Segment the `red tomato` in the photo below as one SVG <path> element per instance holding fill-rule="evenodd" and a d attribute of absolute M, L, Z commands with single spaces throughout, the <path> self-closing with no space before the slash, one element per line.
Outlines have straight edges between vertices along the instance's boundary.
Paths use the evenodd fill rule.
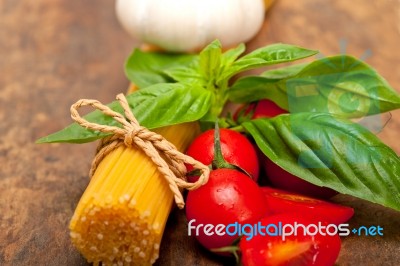
<path fill-rule="evenodd" d="M 268 187 L 261 187 L 269 207 L 270 212 L 275 214 L 279 213 L 296 212 L 309 215 L 315 218 L 316 221 L 321 221 L 334 224 L 340 224 L 346 222 L 353 216 L 354 212 L 353 208 L 316 199 L 298 194 L 288 192 Z"/>
<path fill-rule="evenodd" d="M 233 117 L 236 121 L 241 117 L 246 117 L 249 119 L 254 119 L 266 117 L 270 118 L 282 114 L 288 113 L 289 112 L 279 107 L 276 103 L 272 101 L 267 99 L 262 99 L 264 100 L 260 100 L 257 102 L 248 104 L 241 107 L 236 111 Z"/>
<path fill-rule="evenodd" d="M 197 239 L 205 248 L 210 249 L 219 248 L 231 245 L 234 240 L 238 238 L 238 235 L 231 236 L 221 231 L 225 235 L 218 235 L 215 233 L 211 235 L 207 235 L 205 226 L 210 224 L 215 227 L 220 224 L 226 225 L 237 222 L 240 224 L 247 223 L 255 223 L 267 214 L 267 206 L 262 192 L 256 183 L 248 176 L 236 170 L 230 169 L 218 169 L 211 171 L 208 183 L 195 190 L 189 191 L 186 202 L 186 216 L 188 220 L 188 228 L 190 235 L 195 235 Z M 222 230 L 221 225 L 218 229 Z M 216 231 L 209 229 L 213 232 Z"/>
<path fill-rule="evenodd" d="M 235 165 L 243 169 L 252 176 L 255 181 L 257 181 L 259 174 L 259 161 L 255 149 L 249 140 L 241 134 L 235 131 L 228 129 L 219 129 L 220 133 L 221 149 L 223 157 L 228 163 Z M 187 155 L 188 155 L 206 165 L 210 165 L 214 158 L 214 129 L 203 132 L 192 142 L 187 151 Z M 190 171 L 194 168 L 188 167 L 188 171 Z"/>
<path fill-rule="evenodd" d="M 313 197 L 322 198 L 326 199 L 331 197 L 337 194 L 337 192 L 329 188 L 317 186 L 306 181 L 288 172 L 273 162 L 267 157 L 264 155 L 261 161 L 269 180 L 273 186 L 281 189 L 306 195 Z"/>
<path fill-rule="evenodd" d="M 241 259 L 243 266 L 287 266 L 291 265 L 302 266 L 329 266 L 334 264 L 339 254 L 341 245 L 340 237 L 336 234 L 330 236 L 324 232 L 325 236 L 317 232 L 312 228 L 308 230 L 316 235 L 305 234 L 305 230 L 300 227 L 297 230 L 297 234 L 286 235 L 284 241 L 281 235 L 273 235 L 278 232 L 273 227 L 268 225 L 273 224 L 278 227 L 282 222 L 282 228 L 286 225 L 295 226 L 295 223 L 304 225 L 307 227 L 314 222 L 306 217 L 299 217 L 292 213 L 279 214 L 264 218 L 260 223 L 264 226 L 269 228 L 268 230 L 272 235 L 266 234 L 265 235 L 257 234 L 250 239 L 245 236 L 243 236 L 239 244 L 240 250 L 242 255 Z M 289 227 L 281 231 L 289 232 Z"/>
<path fill-rule="evenodd" d="M 263 99 L 258 102 L 256 106 L 254 111 L 253 118 L 254 119 L 265 117 L 274 117 L 279 115 L 282 114 L 288 113 L 289 112 L 279 107 L 276 103 L 272 101 L 267 99 Z"/>

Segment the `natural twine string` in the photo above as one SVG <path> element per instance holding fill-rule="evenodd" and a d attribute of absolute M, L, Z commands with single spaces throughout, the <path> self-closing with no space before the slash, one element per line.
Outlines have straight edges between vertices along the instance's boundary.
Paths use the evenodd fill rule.
<path fill-rule="evenodd" d="M 180 188 L 191 190 L 195 189 L 207 183 L 210 171 L 207 166 L 178 151 L 175 146 L 160 135 L 147 129 L 139 125 L 130 108 L 124 94 L 118 94 L 116 98 L 124 110 L 124 115 L 114 111 L 107 106 L 96 100 L 82 99 L 73 104 L 70 109 L 72 119 L 85 128 L 106 133 L 111 133 L 112 135 L 103 139 L 97 149 L 97 153 L 92 163 L 89 176 L 93 175 L 97 167 L 103 158 L 112 151 L 121 145 L 125 145 L 128 147 L 138 147 L 155 163 L 158 169 L 163 175 L 168 183 L 170 188 L 174 195 L 175 201 L 179 208 L 183 208 L 185 204 L 183 198 Z M 84 106 L 90 106 L 100 111 L 104 114 L 111 117 L 122 125 L 122 127 L 104 125 L 90 122 L 80 116 L 78 109 Z M 199 178 L 196 182 L 192 183 L 186 181 L 186 169 L 185 164 L 190 164 L 196 169 L 200 170 L 201 174 Z"/>

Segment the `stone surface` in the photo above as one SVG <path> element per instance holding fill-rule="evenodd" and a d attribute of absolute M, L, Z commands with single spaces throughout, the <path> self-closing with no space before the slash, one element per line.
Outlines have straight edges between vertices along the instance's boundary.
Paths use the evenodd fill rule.
<path fill-rule="evenodd" d="M 70 243 L 67 229 L 69 220 L 80 196 L 88 183 L 87 173 L 94 154 L 94 144 L 80 145 L 34 145 L 35 140 L 70 123 L 69 106 L 79 98 L 95 98 L 106 103 L 113 100 L 116 94 L 126 90 L 128 83 L 123 72 L 123 64 L 130 51 L 139 44 L 126 34 L 117 23 L 114 13 L 114 2 L 103 0 L 92 1 L 2 0 L 0 5 L 0 131 L 2 135 L 0 145 L 0 265 L 87 265 L 85 261 L 75 250 Z M 348 1 L 305 0 L 301 1 L 279 0 L 268 14 L 262 30 L 249 45 L 249 50 L 268 43 L 283 42 L 318 49 L 326 56 L 342 52 L 361 58 L 378 70 L 395 89 L 400 90 L 400 54 L 398 48 L 400 41 L 400 2 L 395 0 L 367 1 L 358 0 Z M 337 265 L 397 265 L 400 260 L 400 213 L 356 199 L 340 196 L 335 200 L 354 206 L 357 215 L 351 220 L 351 226 L 368 225 L 380 225 L 384 227 L 384 237 L 346 237 Z M 232 264 L 232 261 L 222 261 L 205 252 L 187 235 L 183 213 L 175 210 L 169 220 L 158 265 L 213 265 Z M 391 120 L 378 136 L 399 154 L 400 111 L 393 111 Z M 346 40 L 345 50 L 340 40 Z"/>

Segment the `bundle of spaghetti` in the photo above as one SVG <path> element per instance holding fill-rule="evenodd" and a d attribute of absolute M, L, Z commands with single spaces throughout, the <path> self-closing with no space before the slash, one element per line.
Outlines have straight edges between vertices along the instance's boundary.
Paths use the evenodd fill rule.
<path fill-rule="evenodd" d="M 72 242 L 87 260 L 95 264 L 110 265 L 151 265 L 158 257 L 161 239 L 172 204 L 174 196 L 170 189 L 168 184 L 149 157 L 142 150 L 134 149 L 121 145 L 105 157 L 98 166 L 88 186 L 80 200 L 70 223 L 70 227 Z M 196 123 L 186 123 L 158 129 L 156 131 L 174 144 L 178 150 L 184 151 L 199 131 Z"/>

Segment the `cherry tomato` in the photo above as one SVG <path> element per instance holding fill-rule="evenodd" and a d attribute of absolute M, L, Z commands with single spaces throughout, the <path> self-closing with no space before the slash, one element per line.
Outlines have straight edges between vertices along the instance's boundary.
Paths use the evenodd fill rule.
<path fill-rule="evenodd" d="M 256 234 L 250 239 L 244 235 L 239 243 L 239 247 L 242 255 L 241 259 L 243 266 L 287 266 L 291 265 L 302 266 L 329 266 L 334 264 L 339 254 L 341 245 L 340 237 L 329 229 L 333 235 L 328 234 L 323 230 L 322 234 L 313 228 L 307 229 L 308 225 L 315 224 L 308 217 L 304 216 L 301 217 L 292 213 L 274 215 L 263 219 L 259 222 L 263 226 L 268 227 L 268 233 L 263 233 L 266 235 Z M 295 222 L 303 225 L 307 228 L 297 227 L 297 234 L 285 235 L 285 239 L 275 230 L 282 222 L 282 231 L 289 233 L 290 228 L 283 229 L 286 226 L 295 226 Z M 312 232 L 308 235 L 305 231 Z M 276 228 L 272 227 L 272 223 Z"/>
<path fill-rule="evenodd" d="M 228 129 L 219 129 L 222 155 L 226 162 L 237 166 L 241 168 L 251 175 L 254 180 L 257 181 L 259 174 L 259 163 L 256 151 L 250 141 L 243 135 L 235 131 Z M 210 165 L 214 158 L 214 129 L 203 132 L 192 142 L 187 151 L 187 155 L 188 155 L 206 165 Z M 188 165 L 188 172 L 193 169 Z"/>
<path fill-rule="evenodd" d="M 232 235 L 226 234 L 222 227 L 215 228 L 219 224 L 226 225 L 237 222 L 240 224 L 247 223 L 255 223 L 267 214 L 267 207 L 263 193 L 255 182 L 249 177 L 241 172 L 231 169 L 218 169 L 211 171 L 209 180 L 206 184 L 195 190 L 189 191 L 186 202 L 186 216 L 188 220 L 188 228 L 190 235 L 194 235 L 197 239 L 205 248 L 210 249 L 225 247 L 231 245 L 233 241 L 239 237 L 238 235 Z M 214 234 L 208 235 L 206 230 L 210 230 Z M 221 235 L 216 234 L 216 230 L 220 230 Z M 214 228 L 212 231 L 209 225 L 210 223 Z"/>
<path fill-rule="evenodd" d="M 261 161 L 269 180 L 273 186 L 281 189 L 306 195 L 313 197 L 322 198 L 326 199 L 331 197 L 337 194 L 337 192 L 329 188 L 325 187 L 321 187 L 308 182 L 288 172 L 273 162 L 264 155 Z"/>
<path fill-rule="evenodd" d="M 354 209 L 350 207 L 340 205 L 313 198 L 268 187 L 261 187 L 269 207 L 270 212 L 275 214 L 280 213 L 297 212 L 310 215 L 315 218 L 316 221 L 321 221 L 334 224 L 340 224 L 349 220 L 354 214 Z"/>
<path fill-rule="evenodd" d="M 248 119 L 254 119 L 266 117 L 270 117 L 268 118 L 274 117 L 278 115 L 288 113 L 287 111 L 279 107 L 276 103 L 272 101 L 267 99 L 263 99 L 243 106 L 238 109 L 235 113 L 233 117 L 236 121 L 240 120 L 240 117 L 245 117 Z"/>
<path fill-rule="evenodd" d="M 276 103 L 272 101 L 267 99 L 262 99 L 264 100 L 261 100 L 257 103 L 254 111 L 253 118 L 254 119 L 265 117 L 274 117 L 278 115 L 287 113 L 289 112 L 279 107 Z"/>

